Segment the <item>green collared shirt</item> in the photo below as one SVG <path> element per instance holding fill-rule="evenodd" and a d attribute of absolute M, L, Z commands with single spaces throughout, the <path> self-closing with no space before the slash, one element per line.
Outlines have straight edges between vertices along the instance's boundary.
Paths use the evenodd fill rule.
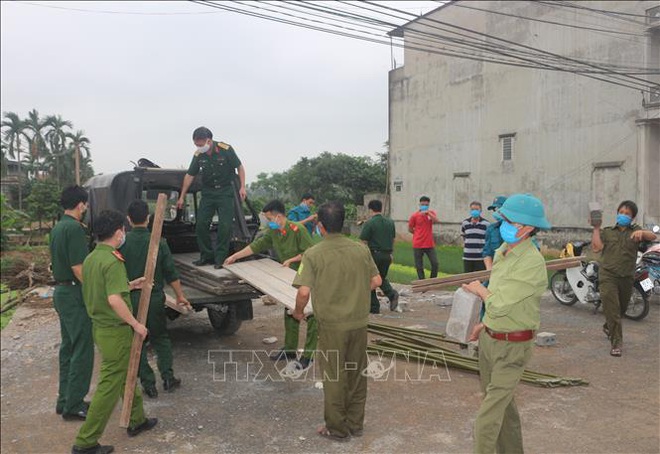
<path fill-rule="evenodd" d="M 277 255 L 281 263 L 304 252 L 312 246 L 313 242 L 311 236 L 305 227 L 298 223 L 287 220 L 283 229 L 272 230 L 268 229 L 263 236 L 250 243 L 250 247 L 255 254 L 261 253 L 273 248 Z M 300 262 L 291 263 L 291 268 L 298 269 Z"/>
<path fill-rule="evenodd" d="M 195 153 L 187 172 L 190 176 L 195 176 L 201 173 L 203 189 L 218 189 L 228 187 L 235 177 L 237 168 L 242 164 L 232 147 L 222 142 L 214 142 L 210 151 L 205 153 Z"/>
<path fill-rule="evenodd" d="M 633 232 L 642 229 L 638 224 L 631 224 L 630 226 L 620 229 L 618 225 L 601 229 L 601 238 L 603 245 L 601 260 L 601 270 L 618 277 L 632 277 L 634 274 L 635 266 L 639 244 L 630 237 Z"/>
<path fill-rule="evenodd" d="M 351 330 L 366 327 L 370 309 L 371 279 L 379 273 L 367 246 L 339 234 L 329 234 L 323 240 L 306 251 L 293 283 L 294 287 L 306 286 L 310 288 L 314 314 L 320 326 L 338 330 Z"/>
<path fill-rule="evenodd" d="M 88 253 L 87 240 L 83 226 L 79 221 L 68 215 L 64 215 L 51 231 L 49 245 L 51 256 L 53 274 L 55 281 L 70 281 L 77 280 L 74 275 L 72 267 L 83 263 Z"/>
<path fill-rule="evenodd" d="M 394 222 L 390 219 L 385 217 L 380 214 L 376 214 L 364 224 L 360 235 L 360 239 L 368 242 L 369 249 L 373 251 L 379 251 L 389 253 L 393 252 L 393 245 L 396 234 Z"/>
<path fill-rule="evenodd" d="M 117 314 L 110 305 L 108 299 L 110 295 L 120 295 L 132 313 L 127 274 L 121 254 L 112 247 L 104 244 L 98 244 L 94 250 L 88 255 L 83 264 L 83 299 L 89 315 L 95 327 L 102 328 L 116 327 L 125 323 Z"/>
<path fill-rule="evenodd" d="M 491 330 L 499 332 L 511 332 L 529 330 L 538 330 L 540 323 L 540 304 L 541 298 L 548 285 L 546 268 L 544 258 L 534 245 L 531 239 L 525 239 L 505 255 L 507 244 L 505 243 L 496 250 L 488 288 L 491 294 L 485 301 L 485 315 L 482 322 Z"/>
<path fill-rule="evenodd" d="M 147 228 L 141 227 L 135 227 L 126 236 L 126 242 L 119 250 L 124 257 L 127 275 L 129 282 L 144 275 L 150 240 L 150 232 Z M 179 279 L 179 275 L 176 269 L 171 252 L 165 240 L 161 238 L 154 274 L 154 285 L 152 291 L 152 297 L 160 297 L 163 291 L 165 283 L 169 283 Z"/>

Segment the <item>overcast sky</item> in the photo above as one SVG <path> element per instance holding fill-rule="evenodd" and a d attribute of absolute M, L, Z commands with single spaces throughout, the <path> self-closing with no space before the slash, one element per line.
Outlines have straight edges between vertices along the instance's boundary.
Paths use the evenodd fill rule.
<path fill-rule="evenodd" d="M 233 145 L 246 168 L 248 183 L 259 173 L 286 170 L 302 156 L 312 157 L 324 151 L 375 156 L 387 139 L 387 80 L 392 61 L 389 47 L 224 12 L 187 2 L 1 2 L 1 111 L 13 111 L 24 117 L 34 107 L 43 115 L 60 114 L 91 138 L 94 167 L 98 174 L 130 169 L 130 160 L 146 157 L 165 167 L 187 167 L 193 154 L 192 129 L 204 124 L 214 132 L 214 138 Z M 408 11 L 425 12 L 439 5 L 435 2 L 387 2 Z M 98 11 L 90 12 L 55 9 L 47 5 Z M 195 13 L 189 14 L 156 15 L 152 13 Z"/>

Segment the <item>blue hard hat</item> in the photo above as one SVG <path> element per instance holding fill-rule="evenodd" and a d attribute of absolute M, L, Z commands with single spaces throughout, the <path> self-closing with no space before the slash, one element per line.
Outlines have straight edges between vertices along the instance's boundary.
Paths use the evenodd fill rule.
<path fill-rule="evenodd" d="M 539 199 L 529 194 L 514 194 L 508 198 L 494 215 L 497 219 L 501 220 L 503 215 L 511 222 L 536 227 L 540 229 L 547 230 L 551 229 L 551 225 L 545 216 L 543 204 Z"/>
<path fill-rule="evenodd" d="M 495 197 L 491 205 L 486 208 L 489 210 L 495 210 L 501 207 L 507 199 L 505 196 L 498 196 L 496 197 Z"/>

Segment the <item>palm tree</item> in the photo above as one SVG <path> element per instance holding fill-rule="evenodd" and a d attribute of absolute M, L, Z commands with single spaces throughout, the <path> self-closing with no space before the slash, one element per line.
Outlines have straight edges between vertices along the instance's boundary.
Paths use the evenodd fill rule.
<path fill-rule="evenodd" d="M 72 121 L 64 120 L 60 115 L 54 116 L 53 115 L 46 117 L 45 121 L 50 128 L 44 137 L 50 145 L 50 150 L 51 150 L 49 162 L 50 168 L 54 167 L 58 184 L 61 186 L 60 177 L 60 163 L 59 158 L 65 155 L 67 151 L 66 148 L 67 130 L 73 127 Z"/>
<path fill-rule="evenodd" d="M 21 138 L 25 136 L 26 123 L 14 112 L 3 112 L 4 119 L 2 122 L 3 136 L 8 146 L 7 152 L 10 157 L 17 160 L 18 166 L 18 206 L 19 210 L 22 210 L 22 180 L 21 157 Z"/>
<path fill-rule="evenodd" d="M 75 162 L 75 166 L 76 184 L 80 186 L 80 151 L 81 149 L 85 151 L 88 159 L 91 155 L 89 146 L 91 142 L 88 138 L 84 136 L 84 131 L 79 130 L 74 133 L 66 133 L 66 137 L 70 140 L 69 145 L 69 149 L 74 152 Z"/>
<path fill-rule="evenodd" d="M 40 118 L 38 111 L 34 109 L 28 113 L 28 117 L 25 121 L 26 127 L 32 133 L 29 141 L 31 156 L 34 167 L 37 173 L 44 170 L 40 164 L 40 160 L 46 159 L 49 153 L 45 138 L 46 129 L 49 125 L 48 120 Z"/>

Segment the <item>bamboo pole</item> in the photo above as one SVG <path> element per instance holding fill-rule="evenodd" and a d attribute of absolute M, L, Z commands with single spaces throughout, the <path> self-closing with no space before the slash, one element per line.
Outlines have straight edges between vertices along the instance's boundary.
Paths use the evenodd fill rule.
<path fill-rule="evenodd" d="M 438 289 L 446 287 L 459 286 L 462 284 L 471 282 L 475 280 L 487 280 L 490 276 L 490 271 L 477 271 L 479 272 L 463 273 L 441 278 L 436 278 L 411 281 L 411 288 L 413 292 L 424 292 L 430 290 Z M 546 262 L 546 269 L 550 271 L 555 271 L 578 266 L 584 257 L 580 256 L 553 260 Z"/>
<path fill-rule="evenodd" d="M 145 281 L 142 287 L 139 303 L 137 318 L 138 322 L 144 325 L 146 321 L 153 284 L 153 282 L 160 242 L 165 209 L 167 202 L 167 195 L 161 192 L 158 196 L 157 201 L 145 268 Z M 129 366 L 127 374 L 122 409 L 120 419 L 120 427 L 125 428 L 129 427 L 132 404 L 137 383 L 137 376 L 142 348 L 143 341 L 137 333 L 134 333 L 130 354 Z"/>

